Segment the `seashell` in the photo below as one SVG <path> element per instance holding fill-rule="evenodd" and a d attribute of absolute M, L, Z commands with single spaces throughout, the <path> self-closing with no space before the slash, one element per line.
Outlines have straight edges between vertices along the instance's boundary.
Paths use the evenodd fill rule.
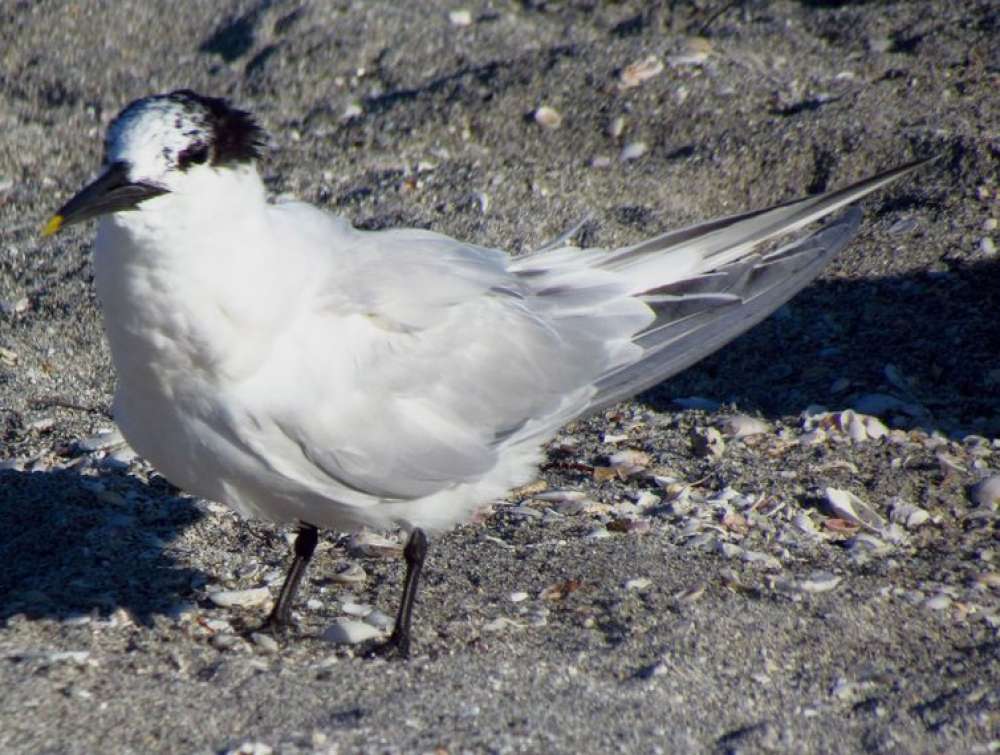
<path fill-rule="evenodd" d="M 626 162 L 640 158 L 649 150 L 645 142 L 637 141 L 631 142 L 625 145 L 622 150 L 619 157 L 620 161 Z"/>
<path fill-rule="evenodd" d="M 721 427 L 723 433 L 732 438 L 738 439 L 749 436 L 768 433 L 772 430 L 768 423 L 758 418 L 747 415 L 734 415 L 723 420 Z"/>
<path fill-rule="evenodd" d="M 702 37 L 691 37 L 686 40 L 682 50 L 679 53 L 669 56 L 667 60 L 670 65 L 675 67 L 684 66 L 693 66 L 700 65 L 707 60 L 713 49 L 711 43 L 706 39 Z"/>
<path fill-rule="evenodd" d="M 884 526 L 885 520 L 859 497 L 849 491 L 828 487 L 824 491 L 829 510 L 835 516 L 857 525 L 863 525 L 875 528 Z"/>
<path fill-rule="evenodd" d="M 398 558 L 402 556 L 403 547 L 396 541 L 368 531 L 361 531 L 351 536 L 347 546 L 350 553 L 371 557 Z"/>
<path fill-rule="evenodd" d="M 649 466 L 651 462 L 651 458 L 649 454 L 639 450 L 631 449 L 627 449 L 611 455 L 609 459 L 610 464 L 617 474 L 625 478 L 632 476 L 640 472 Z"/>
<path fill-rule="evenodd" d="M 995 475 L 982 479 L 971 487 L 969 492 L 970 498 L 976 506 L 988 508 L 997 508 L 1000 504 L 1000 475 Z"/>
<path fill-rule="evenodd" d="M 663 63 L 654 55 L 649 55 L 645 59 L 636 62 L 625 67 L 621 72 L 619 86 L 622 90 L 636 87 L 640 85 L 645 81 L 661 73 L 664 69 Z"/>
<path fill-rule="evenodd" d="M 324 631 L 321 637 L 325 641 L 337 644 L 357 644 L 383 635 L 381 631 L 367 622 L 353 619 L 337 619 Z"/>
<path fill-rule="evenodd" d="M 472 13 L 466 9 L 458 9 L 449 12 L 448 17 L 451 25 L 459 28 L 471 26 L 473 22 Z"/>
<path fill-rule="evenodd" d="M 264 587 L 241 590 L 223 590 L 211 593 L 208 597 L 218 607 L 251 607 L 263 605 L 271 600 L 271 594 L 269 589 Z"/>

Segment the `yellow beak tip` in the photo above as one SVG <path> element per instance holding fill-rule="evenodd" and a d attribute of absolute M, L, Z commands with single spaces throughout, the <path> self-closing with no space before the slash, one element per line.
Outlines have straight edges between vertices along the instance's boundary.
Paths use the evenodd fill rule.
<path fill-rule="evenodd" d="M 50 219 L 41 232 L 41 237 L 48 237 L 58 232 L 62 226 L 64 220 L 63 216 L 57 214 Z"/>

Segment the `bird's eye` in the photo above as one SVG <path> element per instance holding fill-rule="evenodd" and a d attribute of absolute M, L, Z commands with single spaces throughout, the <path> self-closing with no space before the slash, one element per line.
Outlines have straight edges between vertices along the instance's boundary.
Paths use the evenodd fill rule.
<path fill-rule="evenodd" d="M 201 164 L 205 163 L 209 156 L 209 149 L 207 145 L 203 144 L 195 144 L 182 151 L 178 156 L 178 166 L 180 170 L 185 170 L 192 165 Z"/>

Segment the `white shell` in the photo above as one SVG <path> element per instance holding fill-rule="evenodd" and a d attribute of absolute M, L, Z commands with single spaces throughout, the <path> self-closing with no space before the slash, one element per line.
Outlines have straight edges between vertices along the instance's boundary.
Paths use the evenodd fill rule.
<path fill-rule="evenodd" d="M 382 636 L 382 631 L 366 622 L 352 619 L 338 619 L 323 632 L 322 639 L 335 644 L 357 644 L 378 637 Z"/>
<path fill-rule="evenodd" d="M 836 516 L 859 525 L 865 525 L 878 528 L 885 525 L 885 520 L 865 502 L 857 496 L 849 491 L 828 487 L 824 490 L 829 510 Z"/>
<path fill-rule="evenodd" d="M 770 425 L 766 422 L 758 418 L 747 415 L 734 415 L 724 420 L 721 425 L 723 433 L 733 438 L 741 438 L 754 435 L 767 433 L 771 431 Z"/>
<path fill-rule="evenodd" d="M 620 77 L 620 87 L 623 89 L 637 87 L 645 81 L 661 73 L 664 69 L 663 63 L 654 55 L 650 55 L 644 59 L 627 66 L 622 71 Z"/>
<path fill-rule="evenodd" d="M 563 118 L 561 114 L 552 107 L 543 105 L 535 110 L 534 115 L 534 120 L 540 125 L 546 128 L 557 128 L 561 125 Z"/>
<path fill-rule="evenodd" d="M 975 505 L 990 508 L 994 508 L 1000 505 L 1000 475 L 995 475 L 986 478 L 975 484 L 970 491 L 970 498 Z"/>
<path fill-rule="evenodd" d="M 220 607 L 251 607 L 263 605 L 271 599 L 270 589 L 264 587 L 241 590 L 224 590 L 212 593 L 207 597 L 216 605 Z"/>

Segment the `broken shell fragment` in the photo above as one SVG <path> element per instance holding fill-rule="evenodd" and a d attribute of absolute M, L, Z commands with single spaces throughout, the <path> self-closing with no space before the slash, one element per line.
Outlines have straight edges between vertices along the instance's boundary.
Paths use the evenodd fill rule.
<path fill-rule="evenodd" d="M 884 519 L 864 501 L 849 491 L 828 487 L 824 491 L 828 509 L 834 516 L 857 525 L 862 525 L 874 528 L 879 528 L 885 525 Z"/>
<path fill-rule="evenodd" d="M 637 87 L 645 81 L 661 73 L 664 69 L 663 63 L 654 55 L 650 55 L 642 60 L 627 66 L 621 71 L 619 86 L 622 90 Z"/>

